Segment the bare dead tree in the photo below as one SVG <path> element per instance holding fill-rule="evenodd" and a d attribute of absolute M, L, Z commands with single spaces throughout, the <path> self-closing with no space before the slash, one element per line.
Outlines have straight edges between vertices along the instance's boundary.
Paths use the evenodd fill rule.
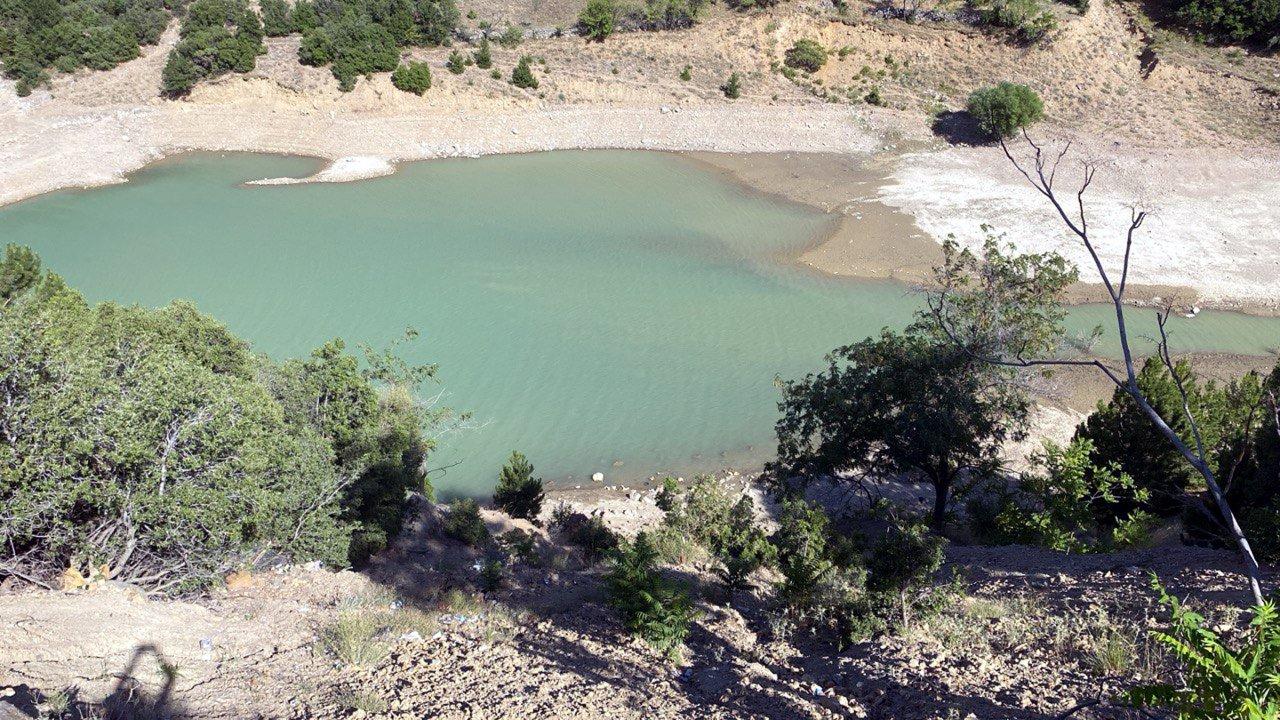
<path fill-rule="evenodd" d="M 1052 359 L 1022 356 L 1017 350 L 1011 357 L 981 356 L 982 361 L 1010 367 L 1087 366 L 1098 370 L 1131 398 L 1140 410 L 1203 478 L 1221 516 L 1220 521 L 1233 540 L 1244 562 L 1251 592 L 1256 604 L 1263 603 L 1260 581 L 1260 568 L 1253 551 L 1228 502 L 1209 460 L 1187 390 L 1170 354 L 1167 324 L 1171 307 L 1157 313 L 1157 351 L 1162 362 L 1172 375 L 1182 401 L 1182 410 L 1192 432 L 1193 448 L 1178 434 L 1153 406 L 1139 386 L 1126 318 L 1125 300 L 1135 235 L 1146 219 L 1147 211 L 1131 208 L 1119 278 L 1116 282 L 1103 262 L 1090 231 L 1084 198 L 1094 179 L 1098 166 L 1087 161 L 1082 163 L 1083 176 L 1069 210 L 1055 188 L 1058 168 L 1072 147 L 1068 141 L 1058 153 L 1048 153 L 1023 130 L 1023 138 L 1032 151 L 1029 164 L 1016 158 L 1003 138 L 1000 143 L 1005 156 L 1033 187 L 1048 200 L 1063 222 L 1083 245 L 1088 253 L 1114 310 L 1116 327 L 1123 360 L 1123 369 L 1116 369 L 1097 359 Z M 930 300 L 931 307 L 940 324 L 950 336 L 943 300 Z"/>

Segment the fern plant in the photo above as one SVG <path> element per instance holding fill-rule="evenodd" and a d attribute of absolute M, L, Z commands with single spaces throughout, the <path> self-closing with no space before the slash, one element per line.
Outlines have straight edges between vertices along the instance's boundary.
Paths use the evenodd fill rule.
<path fill-rule="evenodd" d="M 1280 720 L 1280 616 L 1274 603 L 1270 601 L 1254 608 L 1248 637 L 1239 649 L 1233 650 L 1215 633 L 1206 627 L 1205 619 L 1168 594 L 1158 581 L 1152 581 L 1162 604 L 1171 609 L 1172 621 L 1169 631 L 1155 633 L 1156 640 L 1168 649 L 1181 667 L 1182 683 L 1141 686 L 1129 692 L 1129 700 L 1140 707 L 1158 707 L 1173 710 L 1179 720 Z"/>
<path fill-rule="evenodd" d="M 657 553 L 646 533 L 640 532 L 633 543 L 622 542 L 613 556 L 613 569 L 606 578 L 611 604 L 618 609 L 628 630 L 644 639 L 655 649 L 672 659 L 678 658 L 695 612 L 686 590 L 663 578 L 656 570 Z"/>

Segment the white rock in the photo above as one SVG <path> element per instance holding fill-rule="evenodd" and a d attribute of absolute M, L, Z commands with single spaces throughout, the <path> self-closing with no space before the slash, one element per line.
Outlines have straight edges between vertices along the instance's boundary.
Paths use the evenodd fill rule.
<path fill-rule="evenodd" d="M 604 478 L 604 473 L 596 471 L 592 474 L 591 478 L 593 482 L 603 482 Z"/>

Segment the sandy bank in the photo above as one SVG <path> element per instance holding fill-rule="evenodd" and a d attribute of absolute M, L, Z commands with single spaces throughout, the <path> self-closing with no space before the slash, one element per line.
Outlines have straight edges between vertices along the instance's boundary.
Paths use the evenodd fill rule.
<path fill-rule="evenodd" d="M 281 177 L 247 181 L 248 185 L 283 185 L 318 182 L 331 183 L 350 182 L 389 175 L 395 173 L 395 165 L 381 157 L 361 156 L 339 158 L 315 174 L 302 178 Z"/>

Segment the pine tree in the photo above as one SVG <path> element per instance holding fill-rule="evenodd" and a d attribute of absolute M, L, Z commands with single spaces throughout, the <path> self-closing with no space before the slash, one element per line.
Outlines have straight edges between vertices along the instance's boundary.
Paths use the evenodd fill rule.
<path fill-rule="evenodd" d="M 517 65 L 513 70 L 511 78 L 511 83 L 517 87 L 528 89 L 535 89 L 539 87 L 539 82 L 532 72 L 531 67 L 531 58 L 528 56 L 523 56 Z"/>
<path fill-rule="evenodd" d="M 540 512 L 544 497 L 543 480 L 533 476 L 533 466 L 522 453 L 513 451 L 510 458 L 501 471 L 494 495 L 494 503 L 514 518 L 535 519 Z"/>

